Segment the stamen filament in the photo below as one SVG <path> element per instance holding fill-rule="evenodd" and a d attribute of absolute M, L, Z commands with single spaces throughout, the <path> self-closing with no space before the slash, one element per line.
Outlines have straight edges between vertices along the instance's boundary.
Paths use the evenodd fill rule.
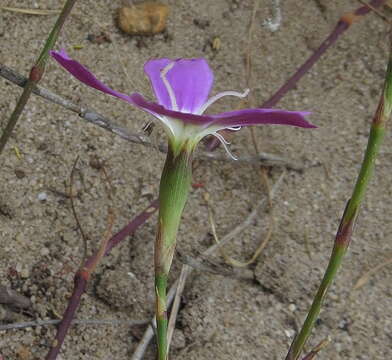
<path fill-rule="evenodd" d="M 238 158 L 234 156 L 230 150 L 229 149 L 227 145 L 230 143 L 226 141 L 222 135 L 216 132 L 217 133 L 210 134 L 216 137 L 221 142 L 224 147 L 224 148 L 229 156 L 234 160 L 238 160 Z"/>
<path fill-rule="evenodd" d="M 158 118 L 162 123 L 163 125 L 169 129 L 173 136 L 175 136 L 175 132 L 173 127 L 170 121 L 167 117 L 158 114 L 154 114 L 154 116 Z"/>
<path fill-rule="evenodd" d="M 210 106 L 215 102 L 221 98 L 225 96 L 233 96 L 242 98 L 246 97 L 249 93 L 249 91 L 251 90 L 247 89 L 242 93 L 235 91 L 227 91 L 221 92 L 210 98 L 197 112 L 198 115 L 200 115 L 204 113 L 206 109 Z"/>

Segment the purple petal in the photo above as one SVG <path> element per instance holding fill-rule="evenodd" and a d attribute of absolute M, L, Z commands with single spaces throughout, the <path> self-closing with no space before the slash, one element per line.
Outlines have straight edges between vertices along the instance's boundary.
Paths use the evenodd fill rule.
<path fill-rule="evenodd" d="M 298 112 L 273 109 L 246 109 L 235 111 L 227 112 L 215 115 L 199 115 L 169 110 L 158 104 L 146 100 L 139 94 L 132 94 L 131 97 L 133 104 L 149 112 L 182 120 L 184 123 L 188 123 L 198 125 L 202 128 L 214 125 L 223 129 L 238 126 L 245 126 L 271 124 L 288 125 L 306 128 L 317 128 L 313 124 L 309 123 L 305 118 L 310 112 Z"/>
<path fill-rule="evenodd" d="M 198 115 L 190 113 L 181 112 L 167 109 L 163 106 L 159 104 L 146 100 L 143 96 L 137 93 L 133 93 L 131 96 L 132 103 L 142 109 L 148 112 L 166 116 L 182 120 L 184 123 L 188 123 L 198 125 L 203 128 L 207 126 L 214 121 L 214 117 L 207 115 Z"/>
<path fill-rule="evenodd" d="M 194 113 L 206 102 L 213 83 L 213 73 L 206 60 L 202 58 L 198 59 L 183 59 L 173 60 L 164 58 L 151 60 L 145 63 L 144 69 L 150 80 L 153 89 L 159 104 L 168 109 L 173 109 L 170 97 L 165 85 L 162 80 L 161 75 L 161 71 L 169 64 L 174 62 L 174 66 L 167 72 L 166 77 L 172 88 L 175 96 L 179 112 Z"/>
<path fill-rule="evenodd" d="M 91 87 L 103 92 L 122 99 L 128 102 L 132 102 L 131 97 L 125 94 L 116 91 L 108 87 L 97 79 L 88 69 L 76 61 L 70 58 L 64 49 L 61 49 L 60 52 L 54 51 L 50 51 L 50 55 L 63 67 L 77 79 L 83 83 Z"/>
<path fill-rule="evenodd" d="M 213 125 L 220 125 L 225 128 L 240 126 L 247 126 L 268 124 L 293 126 L 305 128 L 318 128 L 306 120 L 305 116 L 310 114 L 310 112 L 280 110 L 276 109 L 270 109 L 256 108 L 254 109 L 245 109 L 217 114 L 211 116 L 214 118 Z"/>

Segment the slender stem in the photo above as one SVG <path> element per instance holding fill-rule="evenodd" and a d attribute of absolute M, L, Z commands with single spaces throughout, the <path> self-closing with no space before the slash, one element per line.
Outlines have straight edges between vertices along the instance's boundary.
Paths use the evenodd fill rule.
<path fill-rule="evenodd" d="M 322 304 L 328 289 L 332 282 L 342 262 L 346 249 L 338 246 L 336 246 L 336 241 L 333 249 L 327 269 L 317 292 L 314 298 L 311 308 L 299 334 L 295 338 L 286 357 L 286 360 L 294 360 L 298 359 L 307 340 L 308 339 L 320 312 Z"/>
<path fill-rule="evenodd" d="M 207 257 L 211 255 L 225 244 L 226 244 L 231 240 L 235 238 L 241 234 L 245 228 L 249 227 L 250 224 L 257 218 L 261 208 L 265 205 L 267 199 L 263 198 L 257 204 L 252 211 L 241 224 L 238 225 L 231 231 L 222 238 L 219 244 L 215 244 L 211 246 L 204 251 L 202 255 Z M 141 360 L 145 352 L 149 342 L 150 342 L 154 335 L 152 325 L 149 325 L 146 330 L 144 334 L 142 339 L 135 350 L 134 354 L 132 355 L 131 360 Z M 167 296 L 167 300 L 168 306 L 172 302 L 176 293 L 177 286 L 180 285 L 180 279 L 178 279 L 171 286 Z M 276 194 L 278 189 L 282 183 L 285 176 L 285 172 L 283 172 L 273 186 L 270 195 L 272 200 Z M 188 275 L 191 274 L 194 268 L 190 264 Z"/>
<path fill-rule="evenodd" d="M 167 311 L 167 300 L 166 295 L 167 281 L 175 248 L 177 234 L 183 210 L 188 196 L 192 176 L 191 161 L 192 163 L 191 155 L 187 150 L 179 148 L 170 143 L 160 183 L 159 206 L 158 228 L 155 246 L 155 276 L 156 298 L 157 343 L 158 347 L 158 360 L 166 360 L 168 355 L 167 352 L 168 347 L 167 330 L 168 326 Z"/>
<path fill-rule="evenodd" d="M 261 105 L 262 108 L 267 108 L 274 107 L 289 91 L 295 87 L 300 80 L 338 39 L 353 23 L 358 21 L 365 15 L 373 10 L 368 6 L 366 5 L 361 7 L 350 13 L 348 13 L 341 17 L 330 34 L 320 45 L 314 52 L 295 72 L 272 96 Z M 209 151 L 213 151 L 220 145 L 220 141 L 216 137 L 212 137 L 206 143 L 206 147 Z M 370 0 L 369 5 L 374 8 L 377 8 L 383 5 L 386 0 Z"/>
<path fill-rule="evenodd" d="M 74 286 L 72 294 L 68 301 L 67 307 L 58 326 L 55 339 L 44 360 L 55 360 L 60 351 L 61 347 L 68 332 L 77 310 L 80 304 L 81 297 L 85 291 L 93 267 L 97 262 L 97 258 L 102 254 L 98 251 L 88 258 L 74 276 Z M 116 246 L 129 235 L 133 234 L 139 227 L 144 224 L 147 220 L 158 208 L 158 201 L 154 200 L 146 209 L 137 216 L 127 225 L 111 238 L 105 245 L 106 246 L 104 254 L 109 254 L 112 248 Z"/>
<path fill-rule="evenodd" d="M 36 62 L 32 68 L 27 82 L 11 116 L 0 138 L 0 154 L 1 154 L 28 100 L 29 99 L 34 88 L 39 82 L 44 74 L 46 62 L 49 55 L 49 51 L 54 45 L 57 39 L 65 21 L 70 13 L 76 1 L 77 0 L 67 0 L 56 22 L 51 31 L 39 56 Z"/>
<path fill-rule="evenodd" d="M 167 280 L 168 276 L 165 274 L 157 274 L 155 278 L 156 296 L 156 311 L 157 333 L 158 355 L 158 360 L 163 360 L 167 359 L 167 348 L 168 350 L 167 341 L 167 330 L 168 326 L 167 307 L 167 293 L 166 295 L 167 287 Z"/>
<path fill-rule="evenodd" d="M 339 20 L 331 33 L 305 62 L 302 66 L 300 66 L 294 74 L 289 78 L 285 84 L 278 89 L 274 95 L 270 97 L 267 101 L 263 103 L 261 107 L 266 108 L 274 106 L 279 102 L 282 97 L 284 97 L 311 68 L 321 57 L 338 39 L 354 22 L 359 21 L 362 17 L 370 12 L 372 9 L 365 5 L 360 7 L 353 12 L 343 15 Z M 386 0 L 370 0 L 370 5 L 376 8 L 381 6 Z"/>
<path fill-rule="evenodd" d="M 293 341 L 285 360 L 297 360 L 299 357 L 315 323 L 328 290 L 334 279 L 339 269 L 350 242 L 361 203 L 362 203 L 368 185 L 374 171 L 375 163 L 385 132 L 385 127 L 391 113 L 392 107 L 392 46 L 383 92 L 379 104 L 372 122 L 367 146 L 362 164 L 351 198 L 348 202 L 338 229 L 329 263 L 316 295 L 300 332 Z"/>

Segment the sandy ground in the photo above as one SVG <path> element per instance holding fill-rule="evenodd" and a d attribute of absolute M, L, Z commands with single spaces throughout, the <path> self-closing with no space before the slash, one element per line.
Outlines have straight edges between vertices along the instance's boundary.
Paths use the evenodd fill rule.
<path fill-rule="evenodd" d="M 302 164 L 303 172 L 288 170 L 274 200 L 275 231 L 267 248 L 250 268 L 252 280 L 243 280 L 197 270 L 187 282 L 171 352 L 171 359 L 283 359 L 292 338 L 303 319 L 326 266 L 339 220 L 352 188 L 367 140 L 370 119 L 376 108 L 388 55 L 387 26 L 372 13 L 350 29 L 299 84 L 278 105 L 282 108 L 312 111 L 311 121 L 320 127 L 313 131 L 283 127 L 260 127 L 255 130 L 258 146 L 263 151 L 282 156 Z M 90 251 L 99 243 L 106 226 L 107 197 L 100 173 L 89 164 L 94 157 L 105 160 L 114 187 L 115 231 L 123 226 L 155 198 L 164 156 L 155 150 L 129 143 L 85 122 L 71 112 L 33 96 L 0 160 L 0 223 L 0 283 L 20 292 L 32 300 L 33 308 L 27 313 L 13 313 L 11 321 L 57 318 L 64 309 L 72 287 L 72 277 L 81 260 L 83 245 L 67 199 L 62 196 L 76 155 L 80 157 L 76 185 L 82 193 L 76 204 L 84 230 L 88 234 Z M 170 12 L 166 33 L 143 39 L 122 34 L 115 25 L 115 12 L 121 1 L 79 1 L 57 45 L 67 48 L 71 55 L 90 67 L 97 76 L 115 89 L 125 92 L 137 91 L 152 95 L 142 71 L 143 62 L 152 57 L 206 57 L 215 72 L 216 81 L 213 92 L 246 88 L 244 56 L 250 40 L 252 53 L 251 87 L 254 106 L 268 98 L 311 53 L 332 29 L 342 14 L 359 6 L 355 0 L 283 0 L 281 27 L 273 33 L 261 24 L 271 15 L 271 0 L 261 0 L 255 18 L 253 34 L 249 40 L 248 31 L 254 2 L 249 0 L 182 1 L 169 0 Z M 391 139 L 388 133 L 377 164 L 377 172 L 363 206 L 352 245 L 326 303 L 308 349 L 329 335 L 333 341 L 316 359 L 392 359 L 391 267 L 382 268 L 361 290 L 348 295 L 359 276 L 391 256 L 392 206 L 389 201 L 392 190 L 390 178 Z M 146 319 L 153 314 L 153 268 L 152 253 L 156 216 L 111 254 L 99 267 L 83 299 L 77 318 L 82 319 Z M 257 167 L 248 163 L 199 161 L 193 181 L 204 184 L 210 193 L 219 236 L 224 236 L 245 219 L 259 200 L 266 197 Z M 61 354 L 61 359 L 129 359 L 143 332 L 143 327 L 130 328 L 126 325 L 80 325 L 72 327 Z M 0 15 L 0 61 L 26 75 L 55 19 L 49 16 L 31 16 L 2 11 Z M 51 60 L 42 85 L 80 104 L 87 104 L 132 131 L 140 131 L 148 117 L 125 103 L 93 91 L 72 79 Z M 202 188 L 192 190 L 180 230 L 178 251 L 194 257 L 212 244 Z M 54 327 L 47 326 L 0 332 L 0 354 L 5 359 L 43 359 L 54 336 Z M 225 248 L 235 259 L 248 259 L 268 230 L 268 209 L 263 209 L 255 222 Z M 21 90 L 1 78 L 0 95 L 1 125 L 5 124 Z M 231 147 L 235 154 L 245 156 L 254 152 L 249 129 L 235 133 Z M 54 0 L 30 1 L 1 0 L 1 6 L 59 8 L 59 2 Z M 94 44 L 87 40 L 87 35 L 99 33 L 103 29 L 111 36 L 113 43 Z M 214 106 L 214 112 L 238 107 L 236 99 L 227 99 Z M 269 174 L 271 183 L 275 182 L 284 169 L 274 167 Z M 165 140 L 157 126 L 151 136 L 159 143 Z M 173 270 L 173 279 L 178 276 L 182 264 L 176 259 Z M 222 45 L 214 51 L 210 44 L 218 36 Z M 154 349 L 151 345 L 145 359 L 154 359 Z M 211 260 L 223 266 L 223 259 L 218 254 Z M 20 150 L 21 158 L 16 157 L 14 145 Z"/>

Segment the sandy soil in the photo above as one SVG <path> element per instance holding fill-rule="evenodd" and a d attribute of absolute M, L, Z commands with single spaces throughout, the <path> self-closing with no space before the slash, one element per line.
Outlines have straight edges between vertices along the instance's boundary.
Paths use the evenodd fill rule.
<path fill-rule="evenodd" d="M 388 54 L 387 26 L 372 13 L 350 29 L 299 84 L 280 103 L 278 107 L 312 111 L 311 120 L 320 128 L 311 131 L 284 127 L 260 127 L 255 130 L 258 146 L 263 151 L 279 155 L 302 164 L 303 172 L 288 171 L 274 199 L 275 231 L 268 247 L 250 268 L 253 280 L 243 280 L 196 270 L 186 285 L 171 354 L 171 359 L 283 359 L 297 327 L 301 324 L 327 263 L 339 219 L 350 194 L 367 140 L 369 122 L 377 104 Z M 30 101 L 6 150 L 0 158 L 0 208 L 0 283 L 20 292 L 32 300 L 33 308 L 27 313 L 12 313 L 13 321 L 57 318 L 64 309 L 72 287 L 72 277 L 81 260 L 83 245 L 67 199 L 62 196 L 76 155 L 80 157 L 76 184 L 82 193 L 76 204 L 83 227 L 89 238 L 89 249 L 96 247 L 104 231 L 108 201 L 100 173 L 89 164 L 94 157 L 105 160 L 114 188 L 115 230 L 120 229 L 155 197 L 164 156 L 157 151 L 127 142 L 85 122 L 66 110 L 34 96 Z M 170 11 L 166 34 L 141 39 L 122 34 L 115 25 L 115 10 L 121 5 L 119 1 L 98 0 L 79 2 L 57 45 L 67 48 L 71 55 L 90 67 L 98 77 L 119 91 L 151 93 L 141 66 L 150 57 L 206 57 L 216 74 L 215 92 L 230 89 L 243 90 L 246 86 L 244 57 L 249 39 L 248 32 L 254 2 L 249 0 L 182 1 L 168 0 Z M 332 288 L 309 346 L 313 346 L 330 334 L 332 341 L 317 359 L 392 359 L 391 268 L 385 267 L 349 299 L 350 290 L 361 274 L 390 257 L 392 224 L 387 219 L 392 217 L 390 167 L 389 133 L 377 164 L 377 172 L 363 207 L 352 245 L 337 280 Z M 335 25 L 342 14 L 359 6 L 355 0 L 285 0 L 282 6 L 283 20 L 279 30 L 273 33 L 261 24 L 271 15 L 271 0 L 260 0 L 251 41 L 253 75 L 251 84 L 254 106 L 268 98 L 311 53 Z M 156 216 L 111 254 L 99 267 L 83 299 L 77 318 L 82 319 L 145 319 L 153 314 L 153 276 L 152 253 Z M 244 220 L 259 200 L 266 197 L 257 167 L 249 164 L 200 160 L 193 180 L 204 184 L 210 193 L 219 235 L 223 236 Z M 129 359 L 144 329 L 120 325 L 79 325 L 72 328 L 63 348 L 61 359 Z M 0 15 L 0 61 L 25 75 L 36 57 L 55 18 L 48 16 L 31 16 L 2 11 Z M 51 60 L 42 85 L 80 104 L 87 104 L 132 131 L 139 131 L 149 117 L 126 104 L 87 88 L 70 77 Z M 203 189 L 192 190 L 181 228 L 178 249 L 180 253 L 195 256 L 212 244 Z M 5 359 L 43 359 L 53 338 L 55 327 L 47 326 L 0 332 L 0 354 Z M 255 222 L 227 246 L 227 251 L 237 259 L 248 259 L 268 230 L 268 211 L 264 208 Z M 0 79 L 1 125 L 5 125 L 21 89 Z M 230 148 L 239 156 L 254 153 L 250 131 L 245 129 L 235 134 Z M 52 0 L 32 1 L 1 0 L 1 6 L 59 8 L 59 2 Z M 87 40 L 87 35 L 100 33 L 103 29 L 111 36 L 113 43 L 94 44 Z M 239 105 L 234 99 L 228 99 L 216 105 L 214 111 L 228 110 Z M 284 169 L 274 167 L 270 172 L 271 184 L 276 181 Z M 157 126 L 151 136 L 157 141 L 165 140 Z M 178 276 L 182 264 L 176 259 L 173 270 L 173 279 Z M 211 42 L 217 36 L 221 42 L 219 50 L 212 49 Z M 151 346 L 145 358 L 153 359 L 155 349 Z M 16 156 L 14 145 L 21 151 L 21 159 Z M 212 261 L 224 264 L 218 254 Z"/>

